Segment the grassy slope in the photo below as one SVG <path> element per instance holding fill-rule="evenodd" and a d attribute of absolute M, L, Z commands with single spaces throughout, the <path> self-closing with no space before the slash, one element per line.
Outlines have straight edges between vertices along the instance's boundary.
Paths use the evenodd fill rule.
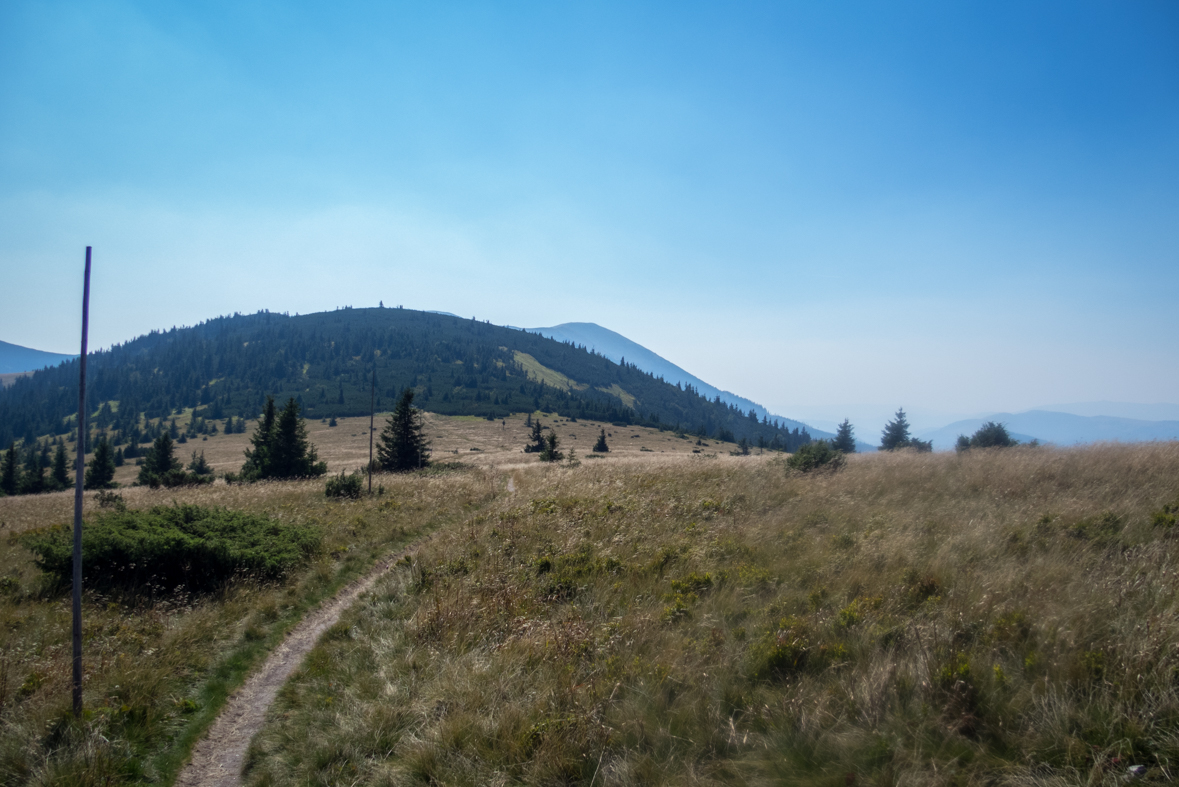
<path fill-rule="evenodd" d="M 0 519 L 11 519 L 0 545 L 0 780 L 0 784 L 115 784 L 133 781 L 170 782 L 195 739 L 216 714 L 227 695 L 317 600 L 327 597 L 371 566 L 377 557 L 436 527 L 461 521 L 495 493 L 484 472 L 471 470 L 430 476 L 380 478 L 387 494 L 351 504 L 325 500 L 322 481 L 154 491 L 144 488 L 120 490 L 131 507 L 190 502 L 265 513 L 286 522 L 315 523 L 324 533 L 323 553 L 310 565 L 277 585 L 261 585 L 245 580 L 210 598 L 156 594 L 149 588 L 137 599 L 87 595 L 84 602 L 87 718 L 81 726 L 70 723 L 69 595 L 45 587 L 27 551 L 19 545 L 15 532 L 31 522 L 60 523 L 69 493 L 0 500 Z"/>
<path fill-rule="evenodd" d="M 1175 776 L 1179 765 L 1179 624 L 1176 532 L 1151 525 L 1151 512 L 1179 497 L 1179 443 L 1064 450 L 1024 449 L 953 455 L 856 456 L 839 475 L 788 475 L 777 459 L 655 457 L 648 463 L 596 463 L 513 474 L 516 492 L 434 541 L 331 630 L 286 689 L 250 756 L 249 784 L 373 784 L 1031 784 L 1119 783 L 1129 765 L 1148 765 L 1148 783 Z"/>

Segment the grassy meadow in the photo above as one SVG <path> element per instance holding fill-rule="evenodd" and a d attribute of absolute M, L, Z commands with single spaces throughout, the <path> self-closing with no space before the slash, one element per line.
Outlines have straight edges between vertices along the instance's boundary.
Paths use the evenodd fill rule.
<path fill-rule="evenodd" d="M 980 451 L 965 454 L 856 456 L 838 474 L 791 474 L 777 457 L 646 456 L 646 461 L 585 462 L 581 467 L 505 468 L 512 490 L 423 546 L 329 631 L 283 691 L 251 749 L 246 772 L 249 785 L 326 784 L 563 784 L 1034 785 L 1162 783 L 1179 770 L 1179 531 L 1155 513 L 1179 497 L 1179 443 Z"/>
<path fill-rule="evenodd" d="M 137 488 L 118 490 L 129 509 L 191 503 L 263 514 L 284 523 L 311 526 L 322 535 L 321 547 L 312 560 L 280 581 L 265 583 L 243 576 L 209 595 L 188 595 L 149 585 L 105 595 L 87 591 L 84 600 L 85 720 L 75 724 L 70 713 L 70 588 L 53 585 L 36 567 L 19 533 L 72 520 L 72 492 L 0 499 L 0 723 L 0 785 L 96 785 L 171 782 L 195 740 L 215 716 L 227 696 L 309 608 L 367 570 L 381 556 L 434 529 L 461 522 L 496 494 L 489 475 L 473 469 L 412 477 L 380 477 L 385 494 L 346 504 L 325 499 L 323 480 L 163 490 Z M 89 514 L 98 509 L 94 493 L 86 493 Z"/>
<path fill-rule="evenodd" d="M 1033 785 L 1162 783 L 1179 769 L 1179 531 L 1164 506 L 1179 502 L 1179 443 L 853 456 L 839 473 L 795 473 L 776 455 L 731 456 L 727 445 L 650 430 L 543 416 L 581 462 L 547 466 L 520 452 L 528 434 L 523 415 L 500 421 L 430 415 L 426 426 L 436 457 L 451 468 L 376 479 L 384 494 L 347 503 L 324 498 L 324 480 L 161 490 L 120 488 L 128 508 L 194 503 L 262 514 L 322 532 L 322 546 L 309 563 L 277 583 L 243 577 L 210 595 L 185 595 L 150 587 L 86 598 L 86 717 L 80 724 L 69 720 L 69 589 L 52 585 L 36 568 L 20 534 L 71 520 L 71 492 L 0 500 L 0 785 L 168 783 L 229 693 L 307 611 L 394 550 L 432 533 L 325 636 L 281 693 L 247 759 L 247 784 L 566 784 Z M 367 418 L 307 425 L 331 472 L 361 467 L 367 459 Z M 248 433 L 188 441 L 220 471 L 239 468 Z M 593 457 L 589 450 L 601 427 L 608 431 L 611 453 Z M 93 493 L 86 493 L 88 517 L 100 510 Z"/>

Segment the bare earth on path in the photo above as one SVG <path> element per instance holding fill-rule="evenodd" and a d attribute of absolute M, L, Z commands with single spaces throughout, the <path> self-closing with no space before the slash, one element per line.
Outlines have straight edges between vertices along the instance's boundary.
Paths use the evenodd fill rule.
<path fill-rule="evenodd" d="M 263 664 L 230 698 L 207 733 L 195 746 L 190 760 L 177 778 L 176 785 L 183 787 L 236 787 L 242 783 L 241 772 L 250 741 L 263 725 L 266 712 L 275 699 L 279 690 L 325 631 L 337 622 L 343 612 L 348 608 L 400 559 L 412 549 L 421 546 L 421 541 L 381 561 L 363 577 L 353 582 L 306 616 L 270 655 Z"/>

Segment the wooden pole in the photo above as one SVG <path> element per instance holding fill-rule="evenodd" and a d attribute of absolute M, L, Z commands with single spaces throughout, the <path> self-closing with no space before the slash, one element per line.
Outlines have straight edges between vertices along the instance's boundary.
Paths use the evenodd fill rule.
<path fill-rule="evenodd" d="M 87 246 L 85 260 L 80 366 L 78 429 L 76 444 L 76 470 L 73 545 L 72 608 L 72 631 L 73 713 L 76 718 L 81 718 L 83 710 L 82 682 L 83 678 L 82 659 L 82 630 L 81 607 L 82 583 L 82 517 L 86 438 L 87 434 L 86 415 L 86 372 L 88 333 L 88 314 L 92 247 Z"/>
<path fill-rule="evenodd" d="M 373 441 L 375 414 L 375 397 L 376 369 L 374 363 L 370 409 L 370 436 L 368 474 L 368 492 L 371 496 L 372 490 Z"/>

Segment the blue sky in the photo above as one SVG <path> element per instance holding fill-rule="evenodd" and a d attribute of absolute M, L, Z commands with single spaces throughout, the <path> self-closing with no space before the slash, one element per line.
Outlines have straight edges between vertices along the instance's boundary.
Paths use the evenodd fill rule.
<path fill-rule="evenodd" d="M 589 320 L 618 331 L 713 383 L 787 414 L 874 421 L 904 405 L 916 426 L 954 415 L 1017 410 L 1054 401 L 1175 401 L 1179 380 L 1179 6 L 1172 2 L 752 3 L 30 3 L 9 0 L 0 14 L 0 339 L 52 351 L 76 351 L 82 248 L 96 247 L 92 333 L 97 346 L 235 311 L 313 311 L 386 302 L 528 327 Z"/>

